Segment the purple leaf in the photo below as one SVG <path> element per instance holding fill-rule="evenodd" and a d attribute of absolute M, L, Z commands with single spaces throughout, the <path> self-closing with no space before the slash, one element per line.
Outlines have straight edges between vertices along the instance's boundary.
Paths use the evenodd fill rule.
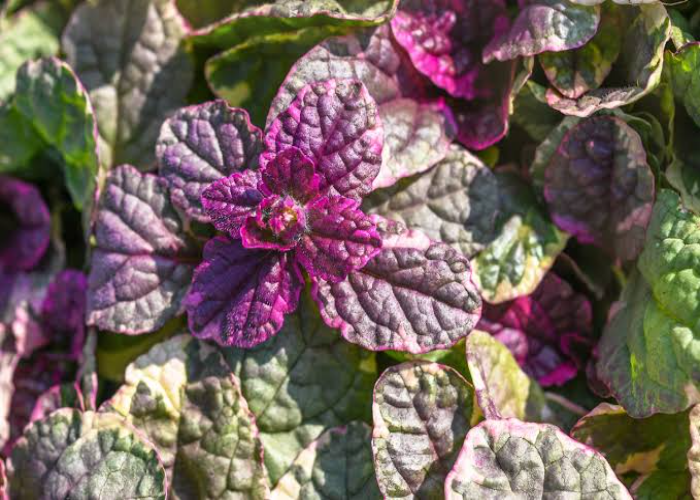
<path fill-rule="evenodd" d="M 266 130 L 265 151 L 261 157 L 261 163 L 263 167 L 289 146 L 295 146 L 315 162 L 317 172 L 322 176 L 320 190 L 355 198 L 360 198 L 371 191 L 373 181 L 378 175 L 382 160 L 383 133 L 375 102 L 363 84 L 357 80 L 329 80 L 324 82 L 311 84 L 301 89 L 287 110 L 280 114 Z"/>
<path fill-rule="evenodd" d="M 156 149 L 160 175 L 169 182 L 171 200 L 175 206 L 185 211 L 188 216 L 202 222 L 210 221 L 201 205 L 201 194 L 212 182 L 242 170 L 256 167 L 262 143 L 262 132 L 250 122 L 247 112 L 241 109 L 231 108 L 223 101 L 214 101 L 181 109 L 162 125 Z"/>
<path fill-rule="evenodd" d="M 585 296 L 575 292 L 568 284 L 550 271 L 531 295 L 521 297 L 512 301 L 496 305 L 485 304 L 482 318 L 477 328 L 489 332 L 508 347 L 519 364 L 527 374 L 535 378 L 543 385 L 560 385 L 573 378 L 584 365 L 583 355 L 589 352 L 593 341 L 591 334 L 592 313 L 590 304 Z"/>
<path fill-rule="evenodd" d="M 382 239 L 373 220 L 362 212 L 357 201 L 342 197 L 322 197 L 308 207 L 307 221 L 310 231 L 302 237 L 294 256 L 305 268 L 313 279 L 318 278 L 335 282 L 343 279 L 351 272 L 365 266 L 369 260 L 379 252 L 382 244 Z"/>
<path fill-rule="evenodd" d="M 181 301 L 187 290 L 196 258 L 183 232 L 181 221 L 169 201 L 167 183 L 154 175 L 140 173 L 133 167 L 124 165 L 112 170 L 104 188 L 97 210 L 95 229 L 96 247 L 93 252 L 88 284 L 87 323 L 106 330 L 133 335 L 157 330 L 181 310 Z"/>
<path fill-rule="evenodd" d="M 76 360 L 80 358 L 85 338 L 85 316 L 87 296 L 87 279 L 82 272 L 74 270 L 64 270 L 56 276 L 49 286 L 41 308 L 41 321 L 45 329 L 52 332 L 53 337 L 62 336 L 68 336 L 71 356 Z"/>
<path fill-rule="evenodd" d="M 647 227 L 650 221 L 655 190 L 653 174 L 648 164 L 645 150 L 640 135 L 620 118 L 609 116 L 597 116 L 584 120 L 570 130 L 564 137 L 545 171 L 544 196 L 553 220 L 559 228 L 575 236 L 581 243 L 598 245 L 612 255 L 624 261 L 633 260 L 642 250 Z"/>
<path fill-rule="evenodd" d="M 51 228 L 50 214 L 46 205 L 39 192 L 34 186 L 19 180 L 5 176 L 0 176 L 0 229 L 3 235 L 0 245 L 0 265 L 10 270 L 27 271 L 36 266 L 44 255 L 49 245 Z"/>
<path fill-rule="evenodd" d="M 484 61 L 489 62 L 495 59 L 501 61 L 511 60 L 523 56 L 532 56 L 545 52 L 558 52 L 578 48 L 590 40 L 596 33 L 600 19 L 600 7 L 577 5 L 566 0 L 520 0 L 520 8 L 516 19 L 510 29 L 493 39 L 484 50 Z"/>
<path fill-rule="evenodd" d="M 313 290 L 323 318 L 329 326 L 341 329 L 341 334 L 349 341 L 375 351 L 390 349 L 418 353 L 450 347 L 470 332 L 477 323 L 481 313 L 481 299 L 472 281 L 470 263 L 466 258 L 446 244 L 433 242 L 420 232 L 402 230 L 395 225 L 390 225 L 385 234 L 382 250 L 361 269 L 350 273 L 345 280 L 335 283 L 318 279 Z"/>
<path fill-rule="evenodd" d="M 263 195 L 258 189 L 260 178 L 259 172 L 251 170 L 246 170 L 215 181 L 202 192 L 201 204 L 206 215 L 217 230 L 228 233 L 232 238 L 236 239 L 240 237 L 239 232 L 247 217 L 252 214 L 263 199 Z"/>
<path fill-rule="evenodd" d="M 483 47 L 493 38 L 502 36 L 507 30 L 510 24 L 506 11 L 504 0 L 405 0 L 400 4 L 400 9 L 392 20 L 391 25 L 396 40 L 408 53 L 416 69 L 431 79 L 433 83 L 455 97 L 471 100 L 490 96 L 490 87 L 478 85 L 477 81 L 484 70 L 481 55 Z"/>
<path fill-rule="evenodd" d="M 198 338 L 211 339 L 222 345 L 248 348 L 260 344 L 277 333 L 282 326 L 285 314 L 296 309 L 302 285 L 300 273 L 294 264 L 290 262 L 285 254 L 267 250 L 253 250 L 243 247 L 240 241 L 232 240 L 227 237 L 219 236 L 209 241 L 204 249 L 203 263 L 196 268 L 190 292 L 185 301 L 190 331 Z"/>
<path fill-rule="evenodd" d="M 315 173 L 315 166 L 313 161 L 303 154 L 301 150 L 295 147 L 289 147 L 276 156 L 266 166 L 262 172 L 262 179 L 264 184 L 263 191 L 267 195 L 274 194 L 282 196 L 289 195 L 301 204 L 305 204 L 319 196 L 320 176 Z"/>
<path fill-rule="evenodd" d="M 456 464 L 447 477 L 445 484 L 445 500 L 469 500 L 473 499 L 494 500 L 504 498 L 532 499 L 567 498 L 625 500 L 632 499 L 603 456 L 592 449 L 570 438 L 553 425 L 522 422 L 516 419 L 486 420 L 470 430 Z"/>

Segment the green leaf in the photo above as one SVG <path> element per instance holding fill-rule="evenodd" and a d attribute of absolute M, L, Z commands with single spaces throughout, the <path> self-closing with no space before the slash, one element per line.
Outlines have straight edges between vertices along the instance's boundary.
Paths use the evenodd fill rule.
<path fill-rule="evenodd" d="M 679 50 L 687 44 L 696 41 L 692 34 L 692 28 L 688 20 L 684 17 L 682 13 L 674 9 L 668 9 L 668 13 L 672 23 L 671 34 L 671 39 L 676 50 Z"/>
<path fill-rule="evenodd" d="M 176 0 L 176 5 L 179 11 L 193 27 L 199 28 L 215 22 L 223 18 L 247 4 L 255 5 L 258 0 Z"/>
<path fill-rule="evenodd" d="M 582 47 L 562 52 L 546 52 L 537 56 L 550 83 L 564 96 L 571 99 L 576 99 L 588 91 L 598 88 L 609 74 L 615 61 L 619 57 L 622 41 L 620 34 L 622 27 L 622 19 L 619 6 L 609 3 L 602 8 L 601 19 L 596 35 Z"/>
<path fill-rule="evenodd" d="M 700 358 L 700 345 L 696 335 L 699 330 L 700 304 L 696 299 L 696 292 L 700 285 L 697 277 L 700 273 L 697 245 L 700 235 L 700 218 L 683 207 L 677 193 L 663 189 L 658 195 L 643 251 L 637 265 L 641 273 L 633 273 L 618 304 L 614 308 L 599 345 L 600 357 L 597 369 L 599 377 L 604 381 L 618 401 L 632 417 L 639 418 L 658 413 L 673 413 L 681 411 L 700 401 L 700 374 L 697 369 Z"/>
<path fill-rule="evenodd" d="M 63 167 L 66 185 L 75 205 L 79 209 L 92 201 L 99 164 L 97 151 L 95 118 L 88 95 L 71 68 L 64 62 L 56 58 L 46 58 L 25 63 L 17 72 L 17 87 L 14 99 L 14 105 L 23 118 L 31 125 L 45 147 L 52 147 L 60 157 Z"/>
<path fill-rule="evenodd" d="M 208 60 L 205 67 L 205 71 L 208 83 L 216 95 L 226 100 L 231 106 L 243 108 L 249 112 L 252 122 L 263 127 L 270 104 L 292 66 L 311 48 L 335 32 L 329 29 L 309 28 L 289 33 L 275 33 L 265 36 L 251 38 Z"/>
<path fill-rule="evenodd" d="M 700 126 L 700 42 L 695 42 L 684 46 L 677 53 L 666 52 L 665 61 L 669 66 L 669 74 L 672 88 L 676 99 L 680 100 L 684 105 L 686 110 L 697 126 Z"/>
<path fill-rule="evenodd" d="M 0 104 L 0 142 L 3 146 L 0 150 L 0 173 L 15 173 L 20 171 L 25 175 L 32 175 L 40 166 L 28 163 L 43 147 L 42 141 L 32 126 L 11 103 Z"/>
<path fill-rule="evenodd" d="M 619 477 L 632 479 L 639 476 L 635 483 L 635 491 L 639 497 L 652 490 L 656 482 L 669 485 L 678 484 L 683 494 L 688 495 L 690 491 L 690 473 L 687 453 L 691 445 L 691 422 L 688 411 L 670 415 L 661 414 L 642 419 L 635 419 L 630 416 L 619 406 L 602 403 L 579 421 L 571 432 L 572 437 L 585 444 L 592 447 L 602 454 Z M 673 489 L 656 498 L 672 499 L 681 498 Z"/>
<path fill-rule="evenodd" d="M 501 209 L 501 213 L 497 222 L 497 238 L 473 259 L 474 280 L 481 291 L 484 299 L 492 303 L 502 303 L 533 292 L 565 246 L 568 237 L 553 224 L 539 205 L 529 186 L 518 175 L 508 172 L 497 173 Z"/>
<path fill-rule="evenodd" d="M 319 315 L 317 307 L 306 291 L 302 296 L 298 310 L 285 318 L 284 326 L 277 335 L 265 343 L 248 350 L 229 348 L 221 349 L 229 365 L 241 382 L 242 392 L 256 418 L 265 452 L 265 463 L 273 485 L 287 472 L 296 456 L 327 429 L 358 420 L 368 421 L 371 413 L 371 395 L 377 369 L 374 355 L 342 340 L 337 332 L 324 324 Z"/>
<path fill-rule="evenodd" d="M 389 188 L 377 190 L 363 201 L 363 210 L 400 222 L 412 229 L 419 229 L 433 240 L 445 242 L 468 257 L 481 250 L 495 238 L 495 222 L 499 211 L 498 196 L 498 184 L 493 172 L 477 158 L 460 146 L 452 144 L 446 157 L 427 172 L 402 179 Z"/>
<path fill-rule="evenodd" d="M 346 426 L 339 427 L 328 430 L 301 452 L 294 461 L 290 470 L 280 480 L 271 495 L 271 500 L 291 500 L 311 498 L 340 498 L 350 500 L 376 500 L 382 498 L 377 486 L 373 465 L 370 442 L 371 436 L 371 428 L 363 422 L 352 422 Z"/>
<path fill-rule="evenodd" d="M 13 16 L 5 23 L 0 23 L 0 101 L 7 99 L 15 89 L 15 74 L 19 67 L 26 61 L 44 56 L 54 55 L 58 52 L 60 32 L 64 23 L 63 13 L 61 8 L 53 2 L 41 2 L 25 8 Z"/>
<path fill-rule="evenodd" d="M 182 335 L 168 340 L 156 346 L 129 366 L 126 371 L 126 382 L 100 411 L 119 413 L 157 445 L 170 480 L 172 490 L 176 497 L 210 499 L 239 495 L 249 499 L 264 498 L 269 494 L 267 478 L 262 458 L 262 448 L 254 418 L 240 392 L 237 380 L 230 372 L 219 352 L 189 335 Z"/>
<path fill-rule="evenodd" d="M 49 491 L 52 498 L 88 499 L 93 498 L 116 499 L 166 499 L 166 483 L 165 472 L 156 451 L 117 415 L 86 412 L 70 409 L 61 409 L 27 427 L 23 436 L 14 446 L 8 467 L 11 498 L 45 498 Z"/>
<path fill-rule="evenodd" d="M 162 123 L 166 117 L 183 103 L 192 79 L 192 63 L 180 44 L 187 29 L 172 0 L 100 0 L 84 3 L 74 11 L 62 38 L 62 47 L 68 61 L 89 91 L 97 119 L 102 161 L 108 167 L 128 163 L 144 168 L 150 167 L 154 160 L 155 143 Z"/>
<path fill-rule="evenodd" d="M 518 93 L 514 99 L 511 120 L 529 134 L 534 140 L 539 142 L 544 140 L 547 136 L 562 120 L 561 114 L 552 109 L 547 105 L 545 97 L 545 87 L 529 79 Z M 536 115 L 537 119 L 533 119 Z"/>
<path fill-rule="evenodd" d="M 439 364 L 423 361 L 412 361 L 387 369 L 377 382 L 374 393 L 372 446 L 378 483 L 385 498 L 441 498 L 444 487 L 445 475 L 452 468 L 469 428 L 473 410 L 473 389 L 455 370 Z"/>
<path fill-rule="evenodd" d="M 600 86 L 572 100 L 553 89 L 547 90 L 547 100 L 553 108 L 565 114 L 586 117 L 602 109 L 613 109 L 635 102 L 656 88 L 661 78 L 663 66 L 663 54 L 665 45 L 671 35 L 671 23 L 665 8 L 660 2 L 646 5 L 624 7 L 621 11 L 624 15 L 622 34 L 616 36 L 623 38 L 620 53 L 611 73 L 615 77 L 611 86 Z"/>
<path fill-rule="evenodd" d="M 485 332 L 477 330 L 471 333 L 467 339 L 466 356 L 478 403 L 486 419 L 515 418 L 525 421 L 540 422 L 546 420 L 546 406 L 544 394 L 538 384 L 524 373 L 507 347 Z"/>
<path fill-rule="evenodd" d="M 228 17 L 216 23 L 194 32 L 192 39 L 195 44 L 205 44 L 224 49 L 237 45 L 251 38 L 294 31 L 312 27 L 316 29 L 341 28 L 345 30 L 382 24 L 394 15 L 399 0 L 277 0 L 271 3 L 246 2 Z"/>

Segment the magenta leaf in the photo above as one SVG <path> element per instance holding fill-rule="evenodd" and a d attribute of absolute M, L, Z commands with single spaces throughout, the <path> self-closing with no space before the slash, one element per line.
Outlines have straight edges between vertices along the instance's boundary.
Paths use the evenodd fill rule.
<path fill-rule="evenodd" d="M 368 349 L 377 351 L 390 349 L 418 353 L 450 347 L 470 333 L 481 315 L 481 299 L 473 282 L 468 259 L 446 244 L 432 241 L 420 232 L 406 230 L 392 223 L 384 231 L 383 249 L 361 269 L 351 272 L 345 280 L 335 283 L 318 279 L 314 286 L 314 295 L 319 305 L 322 317 L 330 327 L 341 329 L 341 333 L 347 340 Z"/>
<path fill-rule="evenodd" d="M 92 254 L 91 270 L 88 280 L 87 323 L 109 331 L 134 335 L 156 330 L 181 311 L 181 301 L 186 293 L 196 261 L 190 243 L 183 233 L 181 221 L 169 200 L 167 182 L 153 175 L 140 173 L 133 167 L 124 165 L 112 170 L 104 188 L 97 210 L 95 229 L 96 246 Z"/>
<path fill-rule="evenodd" d="M 0 175 L 0 230 L 2 234 L 2 243 L 0 243 L 0 266 L 5 266 L 8 270 L 25 271 L 29 270 L 37 265 L 44 255 L 49 245 L 51 228 L 50 213 L 39 191 L 32 185 L 10 177 Z"/>
<path fill-rule="evenodd" d="M 377 177 L 382 161 L 383 133 L 375 101 L 369 94 L 363 83 L 357 80 L 330 80 L 323 82 L 310 84 L 301 89 L 287 109 L 276 118 L 266 130 L 265 151 L 261 157 L 261 166 L 265 166 L 285 149 L 291 146 L 297 147 L 316 164 L 316 172 L 322 177 L 320 189 L 334 195 L 338 194 L 354 198 L 360 198 L 372 191 L 372 182 Z"/>
<path fill-rule="evenodd" d="M 184 211 L 190 217 L 203 222 L 209 221 L 200 199 L 203 191 L 214 181 L 238 171 L 256 167 L 262 141 L 262 132 L 250 122 L 247 112 L 241 109 L 231 108 L 223 101 L 213 101 L 199 105 L 183 108 L 163 124 L 156 148 L 160 175 L 168 181 L 173 204 Z"/>
<path fill-rule="evenodd" d="M 613 256 L 625 261 L 633 260 L 642 250 L 647 227 L 651 217 L 655 189 L 653 176 L 641 138 L 637 132 L 619 118 L 610 116 L 596 116 L 584 120 L 567 132 L 545 170 L 544 196 L 553 220 L 558 227 L 576 237 L 580 243 L 597 245 Z"/>
<path fill-rule="evenodd" d="M 332 281 L 339 281 L 345 278 L 350 272 L 361 268 L 380 251 L 382 239 L 373 220 L 362 212 L 357 201 L 342 197 L 322 197 L 310 205 L 308 211 L 309 232 L 303 236 L 295 252 L 296 259 L 304 266 L 312 277 Z"/>
<path fill-rule="evenodd" d="M 214 182 L 202 192 L 201 202 L 205 213 L 217 230 L 228 233 L 232 238 L 239 239 L 239 231 L 248 216 L 252 214 L 263 199 L 263 195 L 258 189 L 260 181 L 259 171 L 245 170 L 220 179 Z"/>
<path fill-rule="evenodd" d="M 477 83 L 483 71 L 482 48 L 494 37 L 500 37 L 508 28 L 510 23 L 506 13 L 505 0 L 404 0 L 400 5 L 400 9 L 392 20 L 391 25 L 396 40 L 408 53 L 416 69 L 431 79 L 433 83 L 455 97 L 471 100 L 488 96 L 490 89 Z"/>
<path fill-rule="evenodd" d="M 575 376 L 584 366 L 585 360 L 582 355 L 590 351 L 593 341 L 591 334 L 592 313 L 590 304 L 586 297 L 575 292 L 569 284 L 550 271 L 531 295 L 518 298 L 512 301 L 496 305 L 485 304 L 482 318 L 477 328 L 489 332 L 509 348 L 515 358 L 526 373 L 535 378 L 543 385 L 561 385 Z"/>
<path fill-rule="evenodd" d="M 85 339 L 85 321 L 87 281 L 86 277 L 82 272 L 74 270 L 64 270 L 56 276 L 49 286 L 41 308 L 41 320 L 43 327 L 51 332 L 53 337 L 65 336 L 69 337 L 70 352 L 72 357 L 76 360 L 80 359 Z"/>
<path fill-rule="evenodd" d="M 295 147 L 290 147 L 284 150 L 268 163 L 262 173 L 262 178 L 264 185 L 263 191 L 267 194 L 288 195 L 303 204 L 319 196 L 320 177 L 315 172 L 314 162 L 299 149 Z"/>
<path fill-rule="evenodd" d="M 204 249 L 203 263 L 196 268 L 191 289 L 185 301 L 190 331 L 198 338 L 213 340 L 222 345 L 248 348 L 260 344 L 277 333 L 283 324 L 285 314 L 296 309 L 302 285 L 299 271 L 285 254 L 269 250 L 254 250 L 246 248 L 239 241 L 220 236 L 209 241 Z"/>

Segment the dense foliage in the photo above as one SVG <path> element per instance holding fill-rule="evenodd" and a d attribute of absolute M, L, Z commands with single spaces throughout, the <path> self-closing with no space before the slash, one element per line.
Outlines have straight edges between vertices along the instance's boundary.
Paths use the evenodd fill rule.
<path fill-rule="evenodd" d="M 666 4 L 657 0 L 76 0 L 5 0 L 0 12 L 0 500 L 15 499 L 528 499 L 552 498 L 670 500 L 700 499 L 700 43 L 700 2 L 694 0 Z"/>

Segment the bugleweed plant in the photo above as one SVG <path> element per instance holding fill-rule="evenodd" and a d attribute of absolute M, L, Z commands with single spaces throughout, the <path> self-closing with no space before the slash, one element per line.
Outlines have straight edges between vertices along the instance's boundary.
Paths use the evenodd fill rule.
<path fill-rule="evenodd" d="M 0 500 L 79 499 L 463 499 L 700 500 L 700 41 L 699 1 L 609 0 L 7 0 L 0 4 Z"/>

